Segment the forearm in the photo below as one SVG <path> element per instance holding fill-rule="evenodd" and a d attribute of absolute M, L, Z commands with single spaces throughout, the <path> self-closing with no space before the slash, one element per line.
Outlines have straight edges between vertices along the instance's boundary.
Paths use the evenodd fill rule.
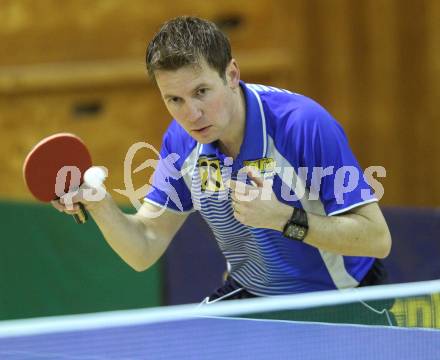
<path fill-rule="evenodd" d="M 154 230 L 150 228 L 148 232 L 146 227 L 136 216 L 132 215 L 124 214 L 110 196 L 107 194 L 105 199 L 101 201 L 99 205 L 88 209 L 102 233 L 105 239 L 112 249 L 128 264 L 134 269 L 138 271 L 142 271 L 153 265 L 162 254 L 164 250 L 157 246 L 160 241 L 154 241 Z"/>
<path fill-rule="evenodd" d="M 337 216 L 322 216 L 311 213 L 307 213 L 309 230 L 303 242 L 313 246 L 322 250 L 349 256 L 367 256 L 381 258 L 385 257 L 389 254 L 391 240 L 389 232 L 384 220 L 379 217 L 378 219 L 367 216 L 361 213 L 350 213 Z M 293 208 L 283 203 L 280 209 L 280 215 L 281 221 L 277 221 L 276 229 L 282 231 L 284 226 L 292 214 Z"/>
<path fill-rule="evenodd" d="M 335 216 L 323 216 L 307 212 L 308 231 L 303 242 L 325 251 L 350 256 L 365 256 L 383 258 L 387 256 L 391 247 L 391 237 L 385 220 L 377 203 L 373 202 L 368 204 L 361 205 L 343 214 Z M 259 228 L 267 228 L 283 232 L 285 226 L 292 216 L 295 209 L 291 206 L 280 202 L 274 194 L 269 198 L 263 198 L 262 193 L 266 185 L 260 178 L 253 176 L 252 179 L 256 186 L 241 184 L 241 189 L 237 188 L 237 183 L 231 180 L 232 188 L 231 199 L 235 218 L 243 224 Z M 260 191 L 260 196 L 250 197 L 251 191 L 255 193 L 256 189 Z M 271 192 L 272 183 L 267 183 Z"/>
<path fill-rule="evenodd" d="M 379 258 L 383 258 L 387 256 L 389 252 L 388 240 L 385 238 L 390 235 L 380 227 L 373 223 L 367 218 L 361 215 L 355 214 L 348 214 L 341 216 L 322 216 L 308 213 L 309 230 L 304 242 L 323 250 L 349 256 L 367 256 Z"/>

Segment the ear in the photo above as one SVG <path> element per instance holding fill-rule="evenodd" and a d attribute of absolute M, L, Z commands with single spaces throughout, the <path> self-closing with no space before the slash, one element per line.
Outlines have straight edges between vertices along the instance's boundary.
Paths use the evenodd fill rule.
<path fill-rule="evenodd" d="M 233 89 L 235 89 L 239 87 L 240 75 L 240 71 L 237 63 L 235 59 L 231 59 L 231 60 L 226 69 L 226 77 L 228 85 Z"/>

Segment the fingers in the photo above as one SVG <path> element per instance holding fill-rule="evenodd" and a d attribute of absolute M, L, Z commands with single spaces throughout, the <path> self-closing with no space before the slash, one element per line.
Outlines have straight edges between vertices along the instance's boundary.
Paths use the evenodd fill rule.
<path fill-rule="evenodd" d="M 254 200 L 259 196 L 261 189 L 254 186 L 248 185 L 240 181 L 235 181 L 231 180 L 231 198 L 232 198 L 237 202 L 250 202 Z"/>
<path fill-rule="evenodd" d="M 233 214 L 236 219 L 241 222 L 243 221 L 243 217 L 248 211 L 249 206 L 253 205 L 249 202 L 253 199 L 249 199 L 246 197 L 244 197 L 242 193 L 240 193 L 236 194 L 235 192 L 231 192 L 231 203 L 233 211 Z"/>
<path fill-rule="evenodd" d="M 51 201 L 52 206 L 57 210 L 64 213 L 71 215 L 79 214 L 82 211 L 78 202 L 75 203 L 71 202 L 65 203 L 65 199 L 61 198 L 56 200 Z"/>
<path fill-rule="evenodd" d="M 80 211 L 80 207 L 79 203 L 71 203 L 65 204 L 62 198 L 59 199 L 51 201 L 52 206 L 56 209 L 61 212 L 65 212 L 70 214 L 74 214 Z"/>
<path fill-rule="evenodd" d="M 51 201 L 52 206 L 60 212 L 63 212 L 64 210 L 64 205 L 61 204 L 58 199 L 56 200 Z"/>
<path fill-rule="evenodd" d="M 63 212 L 70 215 L 75 215 L 83 213 L 80 204 L 81 204 L 89 210 L 95 207 L 106 198 L 107 192 L 103 183 L 108 173 L 107 169 L 103 167 L 93 167 L 88 169 L 84 175 L 84 182 L 79 189 L 71 190 L 69 189 L 70 192 L 63 194 L 59 194 L 60 198 L 56 200 L 51 201 L 52 206 L 60 212 Z"/>
<path fill-rule="evenodd" d="M 239 192 L 245 192 L 252 189 L 259 188 L 263 188 L 264 186 L 265 180 L 260 172 L 256 168 L 247 166 L 247 167 L 242 168 L 239 172 L 237 177 L 237 181 L 230 179 L 230 187 L 233 191 L 244 190 Z M 248 178 L 252 185 L 245 184 Z M 246 177 L 243 176 L 246 174 Z"/>
<path fill-rule="evenodd" d="M 231 179 L 230 182 L 230 186 L 229 186 L 231 190 L 231 194 L 236 194 L 234 193 L 242 194 L 246 194 L 251 190 L 256 188 L 243 182 L 234 180 Z"/>
<path fill-rule="evenodd" d="M 66 210 L 63 212 L 69 215 L 77 215 L 82 213 L 79 207 L 80 206 L 76 206 L 75 205 L 74 210 Z"/>
<path fill-rule="evenodd" d="M 260 172 L 258 171 L 256 171 L 256 169 L 251 167 L 247 167 L 246 169 L 246 173 L 248 177 L 254 185 L 261 188 L 264 186 L 264 182 Z"/>
<path fill-rule="evenodd" d="M 232 204 L 233 214 L 236 220 L 240 221 L 241 223 L 240 210 L 240 203 L 236 201 L 233 200 L 231 196 L 232 202 L 231 202 Z"/>
<path fill-rule="evenodd" d="M 247 179 L 249 179 L 251 184 L 255 187 L 263 187 L 264 183 L 264 180 L 261 174 L 258 170 L 253 167 L 245 167 L 240 170 L 237 176 L 237 180 L 238 180 L 243 183 L 246 183 Z M 231 179 L 232 184 L 237 184 L 237 181 L 235 181 Z"/>
<path fill-rule="evenodd" d="M 52 206 L 59 211 L 71 215 L 79 215 L 83 213 L 80 204 L 84 206 L 86 210 L 90 210 L 95 209 L 98 205 L 102 204 L 107 197 L 107 192 L 104 186 L 103 186 L 98 189 L 92 188 L 86 184 L 82 184 L 80 189 L 66 193 L 56 200 L 51 201 Z"/>

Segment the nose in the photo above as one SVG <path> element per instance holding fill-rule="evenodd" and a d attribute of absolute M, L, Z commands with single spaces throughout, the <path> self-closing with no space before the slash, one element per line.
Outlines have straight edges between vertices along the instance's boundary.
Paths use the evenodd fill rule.
<path fill-rule="evenodd" d="M 185 110 L 186 116 L 185 116 L 188 121 L 194 122 L 198 120 L 199 120 L 202 115 L 202 110 L 195 103 L 191 102 L 192 103 L 188 102 L 186 104 L 186 108 Z"/>

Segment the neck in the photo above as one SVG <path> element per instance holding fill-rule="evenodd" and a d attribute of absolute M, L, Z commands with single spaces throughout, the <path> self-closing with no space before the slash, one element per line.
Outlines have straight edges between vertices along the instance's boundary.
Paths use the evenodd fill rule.
<path fill-rule="evenodd" d="M 235 159 L 239 154 L 241 145 L 243 141 L 245 129 L 246 121 L 246 108 L 244 95 L 241 87 L 238 87 L 238 91 L 232 95 L 234 95 L 233 101 L 235 105 L 232 112 L 231 117 L 230 130 L 225 138 L 219 140 L 219 147 L 222 152 L 226 155 L 231 157 Z"/>

